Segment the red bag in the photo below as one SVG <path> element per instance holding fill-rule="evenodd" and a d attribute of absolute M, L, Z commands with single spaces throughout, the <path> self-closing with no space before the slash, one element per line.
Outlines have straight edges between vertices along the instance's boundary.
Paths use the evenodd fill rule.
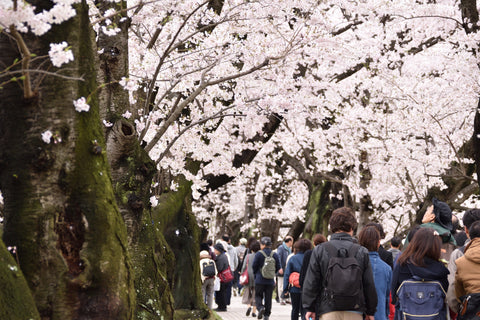
<path fill-rule="evenodd" d="M 243 286 L 248 285 L 249 281 L 248 268 L 248 257 L 247 255 L 246 262 L 246 267 L 243 273 L 240 275 L 239 280 L 239 284 Z"/>
<path fill-rule="evenodd" d="M 231 271 L 229 267 L 228 267 L 219 273 L 218 274 L 219 279 L 220 277 L 220 282 L 223 283 L 227 283 L 233 281 L 234 277 L 233 278 L 233 274 Z"/>
<path fill-rule="evenodd" d="M 244 286 L 247 285 L 248 285 L 249 281 L 248 269 L 245 269 L 243 273 L 240 276 L 239 281 L 240 285 Z"/>
<path fill-rule="evenodd" d="M 299 278 L 300 274 L 297 272 L 292 272 L 289 277 L 289 284 L 290 284 L 294 287 L 300 288 L 301 287 L 299 282 Z"/>

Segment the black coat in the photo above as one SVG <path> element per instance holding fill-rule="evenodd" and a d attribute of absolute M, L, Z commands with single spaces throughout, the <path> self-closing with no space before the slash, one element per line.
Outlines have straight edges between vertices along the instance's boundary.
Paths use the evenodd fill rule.
<path fill-rule="evenodd" d="M 330 258 L 328 251 L 324 248 L 325 242 L 313 248 L 302 290 L 302 303 L 305 310 L 315 312 L 319 315 L 333 311 L 338 311 L 333 309 L 324 292 L 325 283 L 324 279 L 327 271 Z M 363 289 L 363 301 L 359 301 L 360 306 L 360 310 L 364 312 L 368 315 L 374 315 L 376 310 L 377 302 L 377 295 L 371 266 L 368 251 L 365 247 L 360 247 L 355 256 L 363 271 L 362 279 Z M 330 243 L 334 245 L 337 249 L 344 248 L 348 250 L 353 244 L 353 239 L 348 233 L 334 233 L 331 237 Z M 319 300 L 318 309 L 314 308 L 318 298 Z"/>
<path fill-rule="evenodd" d="M 385 249 L 380 245 L 379 250 L 378 248 L 378 253 L 381 259 L 390 266 L 393 271 L 393 254 Z"/>

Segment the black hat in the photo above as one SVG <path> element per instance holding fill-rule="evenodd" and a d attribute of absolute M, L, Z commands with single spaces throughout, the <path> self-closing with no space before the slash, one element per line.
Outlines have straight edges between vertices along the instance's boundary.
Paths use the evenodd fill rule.
<path fill-rule="evenodd" d="M 219 242 L 214 245 L 214 249 L 216 249 L 220 252 L 224 252 L 226 251 L 223 245 Z"/>
<path fill-rule="evenodd" d="M 452 220 L 452 212 L 449 206 L 444 202 L 437 200 L 439 199 L 433 198 L 432 201 L 434 206 L 433 211 L 435 215 L 435 222 L 437 223 L 443 227 L 451 231 L 452 231 L 453 227 Z"/>
<path fill-rule="evenodd" d="M 260 243 L 268 247 L 272 246 L 272 242 L 270 237 L 262 237 Z"/>

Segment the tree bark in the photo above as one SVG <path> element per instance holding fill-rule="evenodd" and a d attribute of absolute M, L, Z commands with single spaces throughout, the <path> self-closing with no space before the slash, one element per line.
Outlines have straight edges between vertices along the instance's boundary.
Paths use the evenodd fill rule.
<path fill-rule="evenodd" d="M 55 26 L 43 37 L 24 36 L 28 46 L 40 54 L 48 54 L 48 44 L 66 41 L 71 45 L 76 60 L 70 64 L 72 77 L 84 77 L 84 81 L 67 80 L 54 77 L 43 78 L 33 74 L 32 83 L 37 84 L 34 98 L 25 101 L 14 84 L 4 88 L 6 99 L 1 100 L 0 105 L 2 136 L 0 140 L 1 153 L 0 186 L 5 200 L 5 224 L 3 238 L 6 245 L 16 247 L 19 264 L 35 299 L 36 305 L 42 319 L 132 319 L 135 300 L 131 262 L 127 250 L 127 232 L 115 201 L 105 149 L 105 145 L 100 121 L 96 89 L 94 57 L 91 29 L 84 27 L 89 25 L 87 3 L 76 5 L 77 16 L 59 26 Z M 91 111 L 79 113 L 75 111 L 72 101 L 87 96 Z M 54 135 L 49 144 L 41 140 L 42 135 L 48 128 Z M 38 1 L 33 4 L 40 10 L 51 6 L 50 1 Z M 2 57 L 2 62 L 9 66 L 11 57 Z"/>

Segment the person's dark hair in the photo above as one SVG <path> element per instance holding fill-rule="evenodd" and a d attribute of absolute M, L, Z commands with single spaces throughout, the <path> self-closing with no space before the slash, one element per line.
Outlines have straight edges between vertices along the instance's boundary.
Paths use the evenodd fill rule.
<path fill-rule="evenodd" d="M 210 252 L 210 248 L 208 244 L 209 243 L 204 242 L 206 243 L 201 243 L 200 246 L 200 251 L 205 251 Z"/>
<path fill-rule="evenodd" d="M 407 239 L 409 243 L 412 239 L 414 235 L 421 227 L 419 225 L 415 225 L 417 226 L 412 227 L 407 236 Z"/>
<path fill-rule="evenodd" d="M 228 234 L 224 234 L 222 237 L 222 240 L 226 241 L 228 243 L 230 239 L 229 235 Z"/>
<path fill-rule="evenodd" d="M 257 239 L 254 237 L 249 237 L 247 241 L 246 248 L 250 248 L 250 245 Z"/>
<path fill-rule="evenodd" d="M 315 234 L 313 238 L 313 245 L 316 246 L 322 243 L 327 241 L 326 237 L 324 235 L 320 234 Z"/>
<path fill-rule="evenodd" d="M 253 252 L 258 252 L 260 249 L 260 242 L 258 240 L 254 239 L 251 243 L 249 247 L 250 251 Z"/>
<path fill-rule="evenodd" d="M 469 230 L 470 239 L 472 240 L 478 237 L 480 237 L 480 221 L 476 221 L 472 223 Z"/>
<path fill-rule="evenodd" d="M 285 243 L 289 243 L 289 242 L 293 241 L 293 237 L 289 235 L 287 235 L 284 240 Z"/>
<path fill-rule="evenodd" d="M 207 242 L 208 245 L 211 246 L 213 245 L 213 240 L 212 239 L 208 239 Z"/>
<path fill-rule="evenodd" d="M 442 241 L 438 234 L 434 229 L 430 228 L 421 228 L 417 231 L 416 231 L 412 239 L 409 243 L 407 247 L 404 251 L 398 258 L 397 263 L 404 265 L 407 263 L 411 263 L 417 266 L 425 267 L 424 258 L 426 257 L 438 261 L 440 257 Z"/>
<path fill-rule="evenodd" d="M 365 227 L 369 227 L 371 226 L 375 227 L 378 231 L 382 240 L 383 239 L 385 238 L 385 235 L 383 227 L 381 224 L 374 222 L 370 222 L 366 224 Z"/>
<path fill-rule="evenodd" d="M 354 212 L 351 208 L 347 207 L 340 207 L 342 208 L 335 209 L 332 213 L 329 223 L 331 232 L 334 233 L 341 231 L 348 232 L 356 229 L 357 223 Z"/>
<path fill-rule="evenodd" d="M 380 238 L 380 233 L 376 227 L 372 225 L 363 228 L 360 232 L 358 237 L 359 239 L 359 244 L 368 249 L 368 251 L 373 252 L 379 251 L 378 250 Z"/>
<path fill-rule="evenodd" d="M 470 209 L 465 212 L 463 218 L 463 225 L 468 229 L 466 230 L 470 230 L 470 226 L 476 221 L 480 220 L 480 209 Z"/>
<path fill-rule="evenodd" d="M 391 246 L 394 247 L 399 247 L 401 245 L 402 241 L 402 239 L 400 237 L 396 236 L 394 236 L 390 241 Z"/>
<path fill-rule="evenodd" d="M 310 249 L 312 249 L 312 244 L 310 240 L 303 238 L 301 238 L 295 242 L 293 247 L 294 247 L 296 253 L 300 252 L 304 253 L 306 251 Z"/>

